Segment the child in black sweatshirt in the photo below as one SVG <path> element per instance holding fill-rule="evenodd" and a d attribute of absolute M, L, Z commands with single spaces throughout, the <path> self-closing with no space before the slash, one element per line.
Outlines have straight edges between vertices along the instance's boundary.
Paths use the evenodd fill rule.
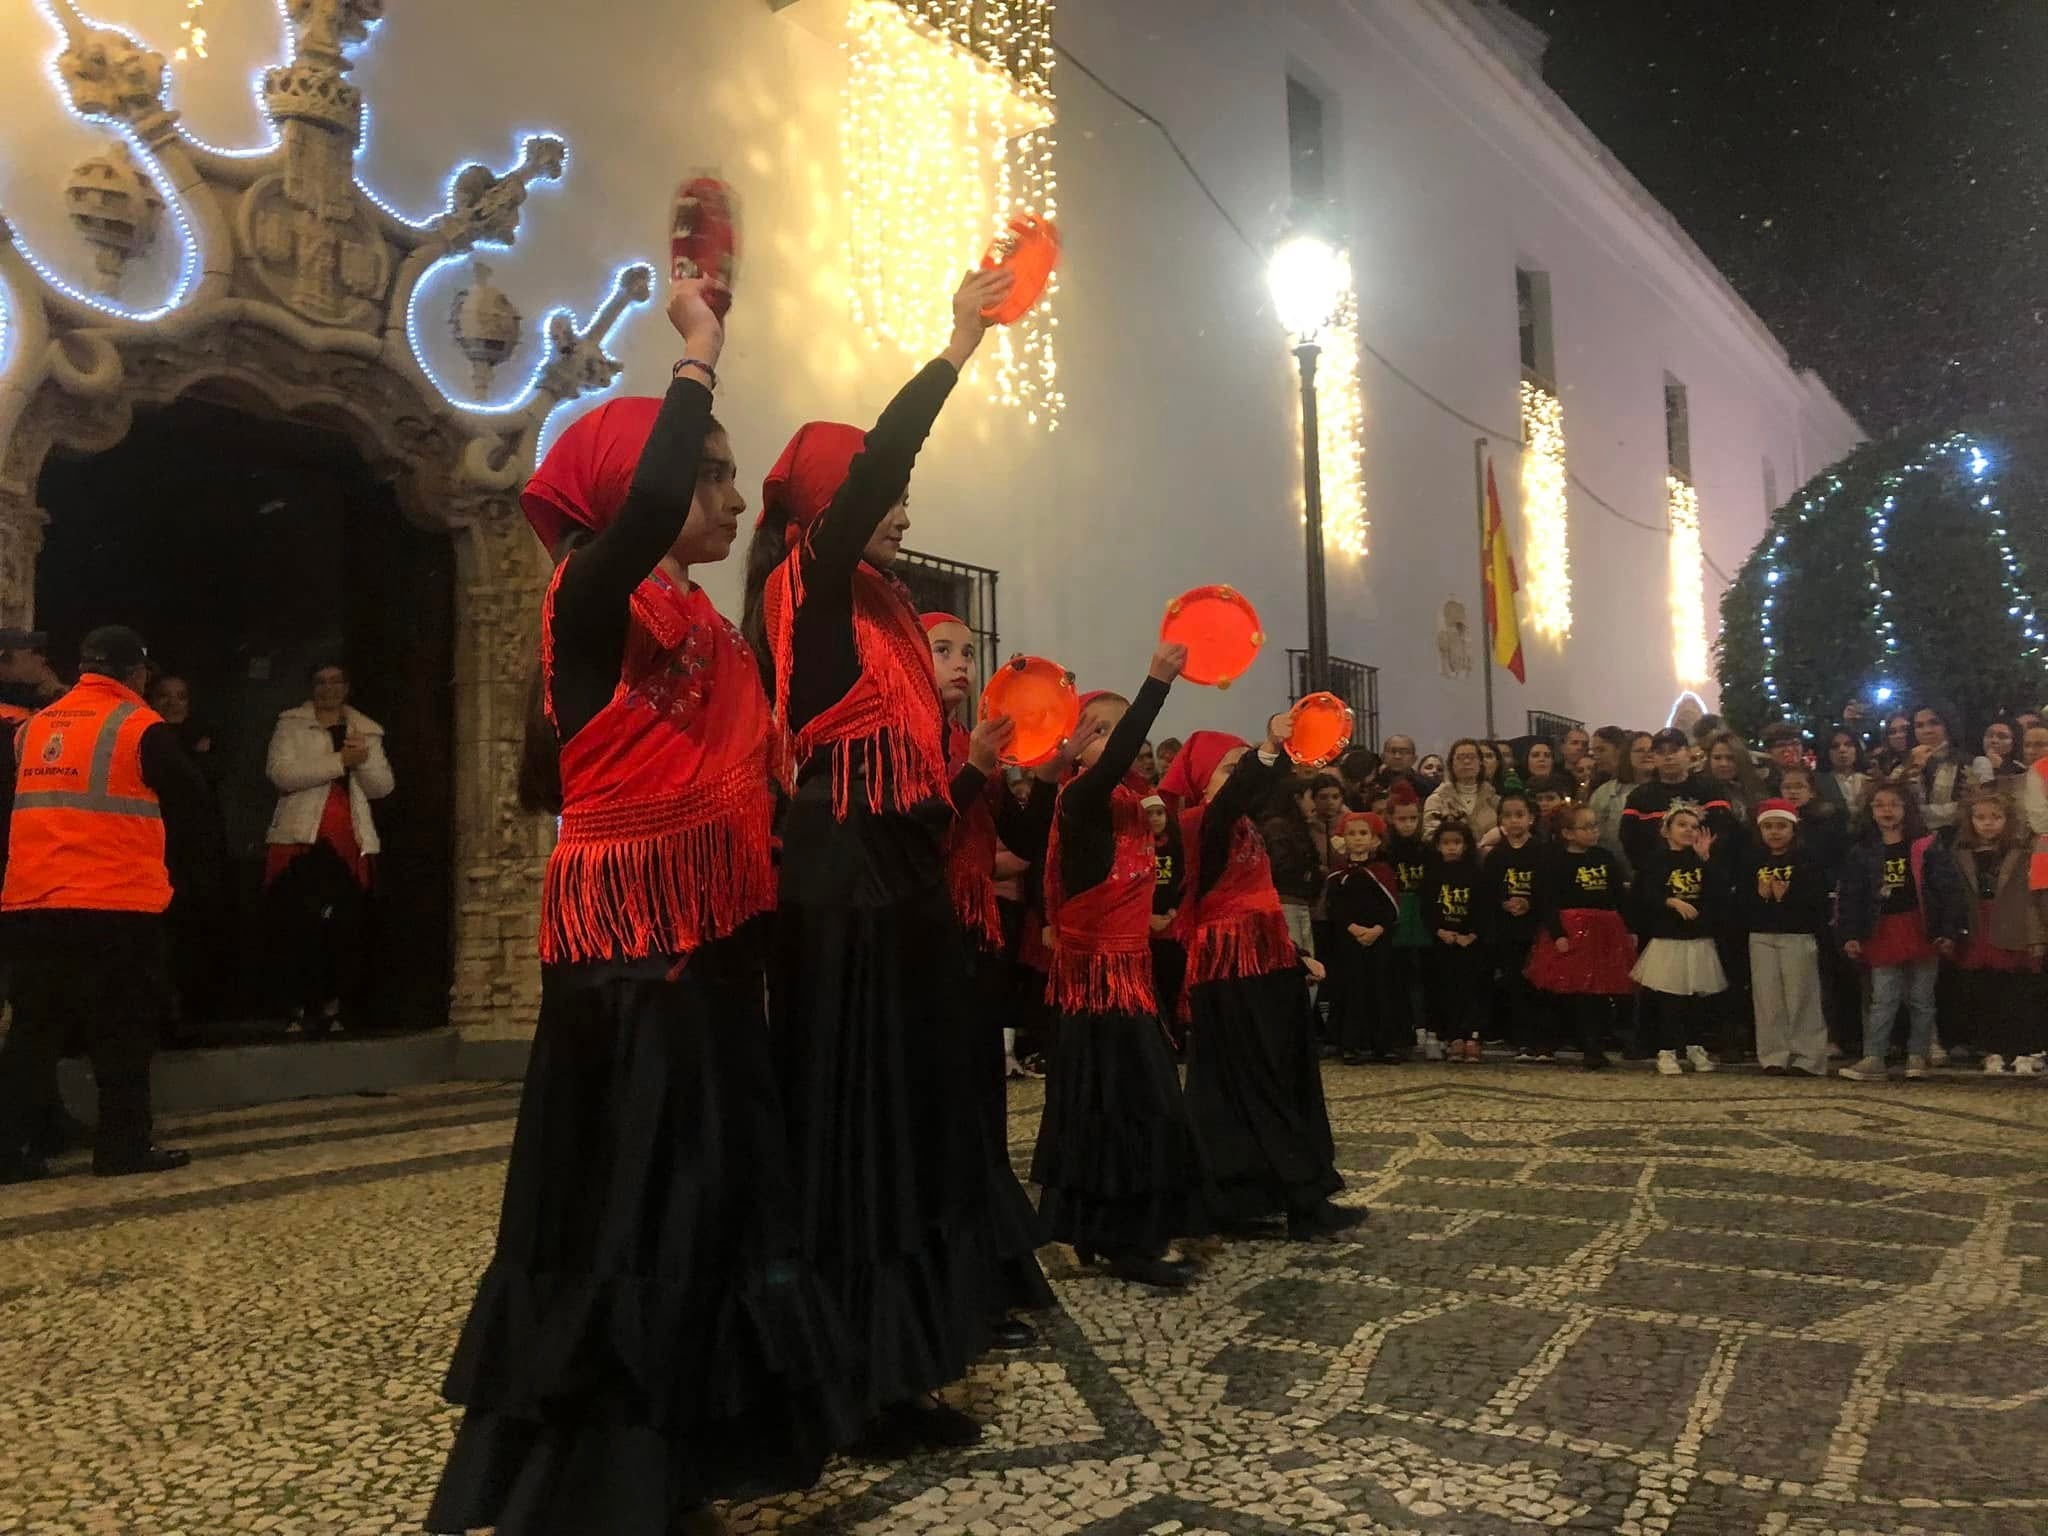
<path fill-rule="evenodd" d="M 1395 933 L 1400 919 L 1398 878 L 1379 857 L 1385 822 L 1377 814 L 1348 812 L 1338 822 L 1336 838 L 1347 864 L 1329 876 L 1323 896 L 1331 933 L 1324 995 L 1329 1004 L 1329 1030 L 1347 1064 L 1356 1065 L 1370 1057 L 1389 1063 L 1406 1060 L 1412 1038 L 1406 1006 L 1396 1008 L 1391 983 Z"/>
<path fill-rule="evenodd" d="M 1599 844 L 1600 823 L 1597 813 L 1588 806 L 1567 806 L 1559 812 L 1558 832 L 1562 845 L 1550 853 L 1539 873 L 1537 887 L 1537 935 L 1527 973 L 1531 983 L 1555 999 L 1576 1025 L 1585 1070 L 1598 1070 L 1610 1065 L 1602 1044 L 1618 1025 L 1618 1003 L 1633 992 L 1631 972 L 1637 949 L 1622 913 L 1628 890 L 1626 874 L 1618 858 Z"/>
<path fill-rule="evenodd" d="M 1829 920 L 1830 881 L 1822 862 L 1803 846 L 1799 810 L 1786 799 L 1765 800 L 1757 812 L 1758 841 L 1744 857 L 1734 895 L 1740 927 L 1748 933 L 1757 1057 L 1767 1075 L 1783 1075 L 1791 1069 L 1816 1078 L 1826 1076 L 1828 1043 L 1821 984 L 1819 939 Z"/>
<path fill-rule="evenodd" d="M 1488 853 L 1482 873 L 1480 905 L 1500 994 L 1505 1000 L 1518 1062 L 1549 1062 L 1552 1058 L 1550 1005 L 1524 975 L 1537 929 L 1536 884 L 1544 849 L 1534 835 L 1535 812 L 1532 797 L 1519 789 L 1502 793 L 1498 805 L 1500 840 Z"/>
<path fill-rule="evenodd" d="M 1436 944 L 1431 954 L 1429 1014 L 1433 1031 L 1445 1039 L 1448 1060 L 1477 1063 L 1481 1058 L 1480 1033 L 1491 1006 L 1491 956 L 1481 942 L 1478 910 L 1480 873 L 1468 828 L 1462 821 L 1447 819 L 1439 824 L 1432 840 L 1434 857 L 1423 891 L 1423 910 Z"/>
<path fill-rule="evenodd" d="M 1712 836 L 1702 826 L 1700 811 L 1690 802 L 1674 799 L 1661 814 L 1661 845 L 1639 861 L 1635 898 L 1638 931 L 1647 942 L 1631 976 L 1646 989 L 1646 1018 L 1658 1046 L 1657 1069 L 1661 1075 L 1681 1075 L 1680 1052 L 1696 1072 L 1712 1072 L 1716 1065 L 1703 1044 L 1711 1024 L 1711 1000 L 1727 990 L 1727 979 L 1714 943 L 1715 919 L 1725 913 L 1728 901 L 1717 871 L 1711 866 Z"/>

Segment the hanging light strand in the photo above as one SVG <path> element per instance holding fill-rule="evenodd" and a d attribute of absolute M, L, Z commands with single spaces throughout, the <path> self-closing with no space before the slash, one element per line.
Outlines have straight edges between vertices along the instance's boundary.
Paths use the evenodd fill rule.
<path fill-rule="evenodd" d="M 1523 526 L 1524 591 L 1529 619 L 1538 633 L 1556 642 L 1569 636 L 1573 619 L 1569 538 L 1568 475 L 1562 405 L 1557 395 L 1526 377 L 1520 387 L 1522 434 L 1526 446 L 1521 464 L 1521 514 Z"/>
<path fill-rule="evenodd" d="M 180 20 L 180 30 L 184 40 L 175 50 L 174 59 L 180 63 L 192 58 L 207 59 L 208 32 L 203 23 L 204 0 L 186 0 L 184 17 Z"/>
<path fill-rule="evenodd" d="M 1676 475 L 1667 475 L 1667 517 L 1669 529 L 1669 569 L 1674 671 L 1680 685 L 1691 688 L 1709 681 L 1707 632 L 1704 599 L 1704 559 L 1698 495 L 1693 486 Z"/>

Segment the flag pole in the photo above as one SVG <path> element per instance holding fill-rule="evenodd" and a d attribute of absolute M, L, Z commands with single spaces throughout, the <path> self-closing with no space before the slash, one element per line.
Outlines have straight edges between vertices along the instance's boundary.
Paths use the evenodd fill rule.
<path fill-rule="evenodd" d="M 1488 565 L 1487 535 L 1488 509 L 1486 490 L 1486 465 L 1489 440 L 1483 436 L 1475 439 L 1475 473 L 1477 516 L 1479 539 L 1481 638 L 1486 739 L 1491 743 L 1496 737 L 1493 679 L 1493 612 L 1486 598 Z"/>

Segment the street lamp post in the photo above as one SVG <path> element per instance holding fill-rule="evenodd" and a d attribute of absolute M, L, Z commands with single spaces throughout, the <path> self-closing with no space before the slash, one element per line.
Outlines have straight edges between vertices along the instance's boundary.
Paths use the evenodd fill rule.
<path fill-rule="evenodd" d="M 1312 234 L 1299 234 L 1284 241 L 1272 255 L 1267 274 L 1278 317 L 1297 342 L 1293 350 L 1299 366 L 1302 418 L 1307 594 L 1308 692 L 1326 691 L 1330 682 L 1326 563 L 1322 519 L 1322 497 L 1316 376 L 1322 330 L 1332 322 L 1342 297 L 1344 277 L 1341 259 L 1335 248 Z"/>

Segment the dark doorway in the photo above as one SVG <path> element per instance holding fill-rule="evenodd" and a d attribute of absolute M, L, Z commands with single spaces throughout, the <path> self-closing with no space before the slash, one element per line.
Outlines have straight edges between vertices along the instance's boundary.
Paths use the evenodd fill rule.
<path fill-rule="evenodd" d="M 309 667 L 341 658 L 351 674 L 350 704 L 383 725 L 396 789 L 373 807 L 381 845 L 360 1022 L 382 1030 L 444 1024 L 451 973 L 453 565 L 452 539 L 406 521 L 392 493 L 340 434 L 193 398 L 137 417 L 131 433 L 113 450 L 86 458 L 50 456 L 37 490 L 49 520 L 37 569 L 36 624 L 50 633 L 52 661 L 68 677 L 82 634 L 99 623 L 127 623 L 143 633 L 159 666 L 189 679 L 196 717 L 210 733 L 233 873 L 225 1023 L 229 1034 L 275 1012 L 260 938 L 265 837 L 276 798 L 264 771 L 269 740 L 279 712 L 307 700 Z"/>

